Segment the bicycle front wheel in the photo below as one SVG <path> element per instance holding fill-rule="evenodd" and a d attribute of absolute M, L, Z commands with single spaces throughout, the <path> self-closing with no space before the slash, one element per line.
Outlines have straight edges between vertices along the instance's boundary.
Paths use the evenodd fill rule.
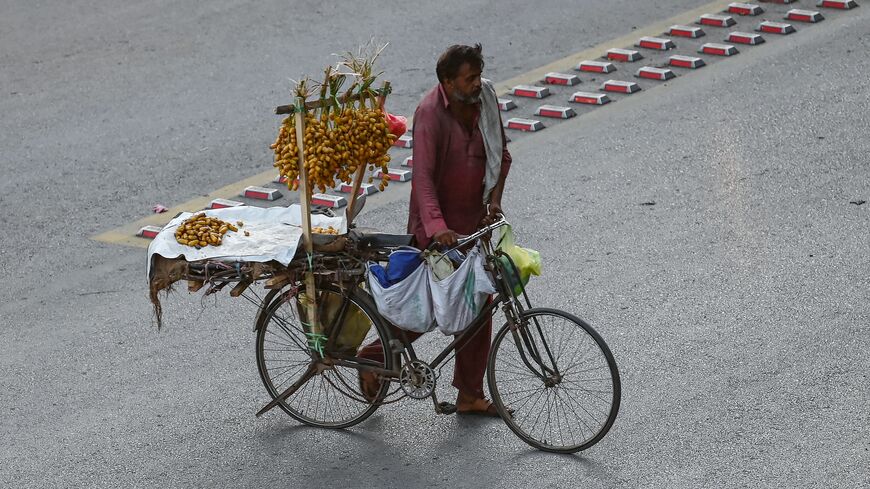
<path fill-rule="evenodd" d="M 613 425 L 619 408 L 621 393 L 620 378 L 613 355 L 600 335 L 586 322 L 568 313 L 553 309 L 536 308 L 523 312 L 519 326 L 513 330 L 507 324 L 496 334 L 488 361 L 487 378 L 493 401 L 502 417 L 512 431 L 528 444 L 542 450 L 560 453 L 572 453 L 587 449 L 602 439 Z"/>

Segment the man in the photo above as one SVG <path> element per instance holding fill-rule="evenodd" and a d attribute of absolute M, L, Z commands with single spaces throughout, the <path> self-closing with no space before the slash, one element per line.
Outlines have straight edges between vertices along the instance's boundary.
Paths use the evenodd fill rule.
<path fill-rule="evenodd" d="M 484 62 L 479 44 L 475 46 L 452 45 L 439 58 L 436 68 L 439 83 L 424 96 L 415 113 L 413 130 L 414 138 L 413 156 L 414 166 L 409 214 L 408 231 L 414 234 L 419 248 L 424 249 L 434 240 L 444 246 L 454 246 L 458 235 L 470 234 L 501 212 L 501 200 L 505 181 L 511 162 L 492 84 L 481 78 Z M 458 413 L 498 416 L 496 409 L 483 395 L 483 380 L 491 339 L 491 322 L 461 347 L 457 354 L 453 384 L 459 391 L 456 405 Z"/>
<path fill-rule="evenodd" d="M 436 68 L 439 83 L 424 96 L 415 113 L 413 124 L 414 145 L 413 154 L 414 167 L 409 211 L 408 232 L 414 234 L 419 249 L 427 248 L 433 240 L 446 247 L 454 245 L 459 235 L 471 234 L 501 213 L 501 200 L 505 181 L 511 162 L 492 83 L 480 77 L 484 67 L 480 44 L 473 46 L 453 45 L 439 57 Z M 473 337 L 460 346 L 457 353 L 453 384 L 459 391 L 456 406 L 458 413 L 498 416 L 495 406 L 484 397 L 483 381 L 491 340 L 491 321 Z M 376 378 L 363 375 L 363 389 L 376 392 Z M 411 341 L 419 337 L 419 333 L 405 332 Z M 367 355 L 368 346 L 360 355 Z"/>

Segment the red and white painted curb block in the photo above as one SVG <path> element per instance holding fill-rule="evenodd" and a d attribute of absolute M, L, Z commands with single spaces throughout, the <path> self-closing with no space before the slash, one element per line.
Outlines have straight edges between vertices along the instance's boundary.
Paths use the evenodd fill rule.
<path fill-rule="evenodd" d="M 762 14 L 764 11 L 764 9 L 758 5 L 746 3 L 730 3 L 727 10 L 730 13 L 739 15 L 744 16 L 756 16 Z"/>
<path fill-rule="evenodd" d="M 727 41 L 733 43 L 751 45 L 757 45 L 765 42 L 765 39 L 759 34 L 748 33 L 742 32 L 731 32 L 726 40 Z"/>
<path fill-rule="evenodd" d="M 402 166 L 410 168 L 414 167 L 413 166 L 413 156 L 409 156 L 405 158 L 402 164 Z"/>
<path fill-rule="evenodd" d="M 642 54 L 635 50 L 626 49 L 618 48 L 612 48 L 607 51 L 606 57 L 611 60 L 625 62 L 634 62 L 639 60 L 643 58 Z"/>
<path fill-rule="evenodd" d="M 670 27 L 667 35 L 678 37 L 694 38 L 698 38 L 704 36 L 705 32 L 699 27 L 686 26 L 680 25 L 675 25 Z"/>
<path fill-rule="evenodd" d="M 642 67 L 636 72 L 635 76 L 640 78 L 657 80 L 664 81 L 669 80 L 676 77 L 672 70 L 652 67 Z"/>
<path fill-rule="evenodd" d="M 714 43 L 705 43 L 699 50 L 700 53 L 719 56 L 730 56 L 735 55 L 739 53 L 735 46 L 731 45 Z"/>
<path fill-rule="evenodd" d="M 371 195 L 379 191 L 378 187 L 374 184 L 366 183 L 362 183 L 358 191 L 358 195 Z M 336 190 L 342 193 L 352 194 L 353 189 L 353 185 L 349 184 L 343 183 Z"/>
<path fill-rule="evenodd" d="M 401 136 L 395 141 L 394 140 L 393 146 L 403 148 L 413 148 L 413 136 L 410 134 L 405 134 Z"/>
<path fill-rule="evenodd" d="M 504 122 L 505 128 L 518 130 L 526 132 L 535 132 L 541 130 L 545 127 L 541 121 L 521 118 L 511 118 Z"/>
<path fill-rule="evenodd" d="M 499 98 L 497 99 L 499 108 L 502 111 L 509 111 L 517 107 L 516 103 L 512 99 Z"/>
<path fill-rule="evenodd" d="M 706 63 L 701 58 L 697 57 L 678 55 L 672 55 L 669 60 L 669 65 L 675 67 L 685 68 L 692 69 L 696 69 L 705 66 Z"/>
<path fill-rule="evenodd" d="M 210 209 L 216 209 L 242 206 L 246 205 L 242 202 L 221 198 L 217 198 L 212 200 L 209 206 Z"/>
<path fill-rule="evenodd" d="M 545 83 L 554 85 L 558 85 L 571 86 L 576 85 L 580 83 L 580 79 L 576 75 L 570 74 L 565 74 L 553 72 L 546 74 L 544 79 Z"/>
<path fill-rule="evenodd" d="M 536 116 L 565 119 L 571 118 L 577 115 L 573 108 L 550 105 L 543 105 L 538 108 L 535 113 Z"/>
<path fill-rule="evenodd" d="M 769 21 L 765 21 L 760 23 L 756 30 L 760 32 L 777 34 L 784 35 L 790 34 L 796 32 L 796 30 L 791 24 L 776 22 Z"/>
<path fill-rule="evenodd" d="M 705 14 L 700 17 L 698 24 L 717 27 L 729 27 L 736 24 L 736 21 L 731 16 L 712 14 Z"/>
<path fill-rule="evenodd" d="M 785 17 L 786 20 L 810 23 L 816 23 L 824 20 L 824 16 L 819 11 L 813 11 L 797 9 L 793 9 L 788 11 Z"/>
<path fill-rule="evenodd" d="M 159 226 L 155 226 L 149 225 L 150 226 L 145 226 L 139 229 L 136 236 L 148 239 L 153 239 L 161 232 L 163 228 Z"/>
<path fill-rule="evenodd" d="M 602 94 L 578 91 L 573 94 L 570 101 L 576 103 L 592 105 L 603 105 L 608 103 L 612 100 L 605 94 Z"/>
<path fill-rule="evenodd" d="M 616 70 L 615 66 L 611 63 L 607 62 L 593 61 L 587 60 L 579 63 L 575 69 L 579 71 L 585 72 L 604 73 L 610 73 Z"/>
<path fill-rule="evenodd" d="M 608 92 L 631 94 L 641 90 L 637 83 L 617 80 L 608 80 L 601 85 L 600 90 Z"/>
<path fill-rule="evenodd" d="M 643 37 L 634 45 L 641 48 L 660 50 L 667 50 L 676 48 L 675 44 L 672 40 L 668 39 L 653 37 Z"/>
<path fill-rule="evenodd" d="M 817 7 L 826 8 L 831 8 L 847 10 L 850 9 L 855 8 L 859 5 L 855 1 L 851 0 L 819 0 L 816 5 Z"/>
<path fill-rule="evenodd" d="M 387 175 L 391 181 L 406 182 L 411 180 L 412 176 L 412 171 L 408 170 L 392 168 L 388 168 Z M 378 170 L 375 174 L 375 178 L 380 178 L 383 174 L 382 170 Z"/>
<path fill-rule="evenodd" d="M 256 186 L 249 186 L 244 191 L 242 195 L 247 198 L 261 200 L 273 201 L 282 197 L 280 190 Z"/>
<path fill-rule="evenodd" d="M 541 99 L 550 95 L 549 89 L 546 87 L 541 87 L 529 85 L 518 85 L 511 90 L 512 95 L 520 97 L 533 98 Z"/>
<path fill-rule="evenodd" d="M 347 200 L 342 196 L 338 196 L 321 193 L 316 193 L 312 195 L 311 202 L 314 205 L 322 206 L 332 208 L 339 208 L 343 207 L 347 205 Z"/>

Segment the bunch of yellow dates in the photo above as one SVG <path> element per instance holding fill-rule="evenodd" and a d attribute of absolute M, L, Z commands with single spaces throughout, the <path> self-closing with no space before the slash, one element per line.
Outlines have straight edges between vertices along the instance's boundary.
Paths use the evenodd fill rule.
<path fill-rule="evenodd" d="M 312 228 L 312 232 L 316 234 L 337 235 L 339 234 L 337 229 L 335 229 L 331 226 L 329 226 L 325 228 L 317 226 Z"/>
<path fill-rule="evenodd" d="M 177 242 L 182 245 L 199 248 L 207 246 L 217 246 L 221 245 L 224 235 L 229 231 L 238 232 L 237 226 L 219 219 L 207 216 L 203 213 L 199 213 L 189 218 L 179 225 L 175 233 L 175 237 Z M 237 224 L 240 226 L 244 225 L 240 220 Z"/>

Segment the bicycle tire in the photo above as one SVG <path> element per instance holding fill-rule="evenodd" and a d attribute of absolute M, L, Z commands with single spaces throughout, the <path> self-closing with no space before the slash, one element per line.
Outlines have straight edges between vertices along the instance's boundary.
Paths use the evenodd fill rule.
<path fill-rule="evenodd" d="M 294 311 L 296 294 L 291 289 L 279 294 L 272 294 L 273 299 L 266 306 L 261 308 L 255 324 L 257 335 L 255 344 L 258 372 L 267 391 L 272 399 L 278 397 L 283 390 L 294 382 L 288 382 L 289 378 L 276 385 L 277 378 L 271 373 L 268 363 L 275 350 L 265 347 L 270 342 L 269 335 L 276 333 L 270 330 L 270 325 L 274 324 L 279 328 L 276 314 L 282 307 Z M 359 411 L 345 419 L 318 419 L 318 407 L 304 409 L 294 400 L 305 393 L 307 385 L 313 378 L 325 376 L 329 369 L 315 375 L 304 383 L 297 392 L 278 404 L 283 411 L 299 422 L 311 426 L 334 429 L 347 428 L 363 421 L 376 411 L 388 391 L 389 381 L 383 381 L 374 399 L 368 402 L 360 392 L 353 392 L 358 398 L 354 401 L 360 404 L 368 404 Z M 374 335 L 370 334 L 362 343 L 367 343 L 373 336 L 380 340 L 382 345 L 389 345 L 390 336 L 388 330 L 382 323 L 373 302 L 364 295 L 341 289 L 330 284 L 320 284 L 317 292 L 336 294 L 349 301 L 349 306 L 355 307 L 371 321 Z M 341 396 L 348 397 L 343 390 L 356 386 L 356 375 L 352 378 L 335 379 L 345 386 L 341 389 L 333 381 L 321 379 L 318 401 L 322 399 L 337 401 Z M 307 345 L 304 341 L 304 328 L 297 325 L 294 331 L 280 330 L 288 335 L 295 334 L 297 341 L 277 346 L 288 346 L 295 349 L 300 358 L 304 347 L 307 352 Z M 385 351 L 383 368 L 392 369 L 394 357 Z M 294 371 L 290 374 L 298 377 L 304 370 L 301 358 L 293 367 Z M 331 372 L 336 372 L 333 376 L 340 376 L 338 369 L 360 371 L 351 367 L 335 367 Z"/>
<path fill-rule="evenodd" d="M 512 431 L 525 442 L 538 449 L 558 453 L 573 453 L 587 449 L 599 442 L 612 427 L 619 410 L 621 395 L 621 382 L 615 360 L 605 341 L 588 323 L 564 311 L 546 308 L 534 308 L 522 312 L 521 325 L 514 335 L 509 325 L 505 324 L 495 336 L 487 364 L 487 379 L 490 393 L 501 417 Z M 553 381 L 555 375 L 549 377 L 549 382 L 536 375 L 522 359 L 521 349 L 530 358 L 528 346 L 517 348 L 517 338 L 522 341 L 521 328 L 525 328 L 525 334 L 544 338 L 541 324 L 544 318 L 553 318 L 582 331 L 581 340 L 585 340 L 581 360 L 600 352 L 600 356 L 583 362 L 585 366 L 580 371 L 566 361 L 577 358 L 579 349 L 568 352 L 570 337 L 559 335 L 556 341 L 542 342 L 536 338 L 534 347 L 539 351 L 544 363 L 562 364 L 558 383 Z M 537 406 L 548 408 L 544 429 L 554 418 L 559 432 L 549 431 L 550 435 L 533 432 L 543 414 L 531 419 Z M 525 389 L 516 390 L 517 398 L 508 393 L 508 382 L 520 382 Z M 580 376 L 601 375 L 600 379 L 582 379 L 584 384 L 577 382 L 575 374 L 568 375 L 572 369 Z M 552 418 L 552 410 L 564 407 L 564 412 Z M 570 432 L 571 442 L 566 443 L 563 429 Z M 584 403 L 573 399 L 574 395 L 584 396 Z M 509 358 L 512 353 L 511 349 L 516 349 L 518 358 Z M 534 398 L 539 387 L 545 393 Z M 582 436 L 578 441 L 575 437 L 575 428 Z M 529 360 L 532 366 L 538 369 L 536 362 Z M 563 360 L 565 352 L 572 356 Z M 575 426 L 573 416 L 580 420 Z M 520 381 L 525 374 L 528 379 Z M 511 378 L 509 374 L 520 376 Z M 590 422 L 596 425 L 590 428 Z M 587 430 L 591 435 L 585 436 Z"/>

